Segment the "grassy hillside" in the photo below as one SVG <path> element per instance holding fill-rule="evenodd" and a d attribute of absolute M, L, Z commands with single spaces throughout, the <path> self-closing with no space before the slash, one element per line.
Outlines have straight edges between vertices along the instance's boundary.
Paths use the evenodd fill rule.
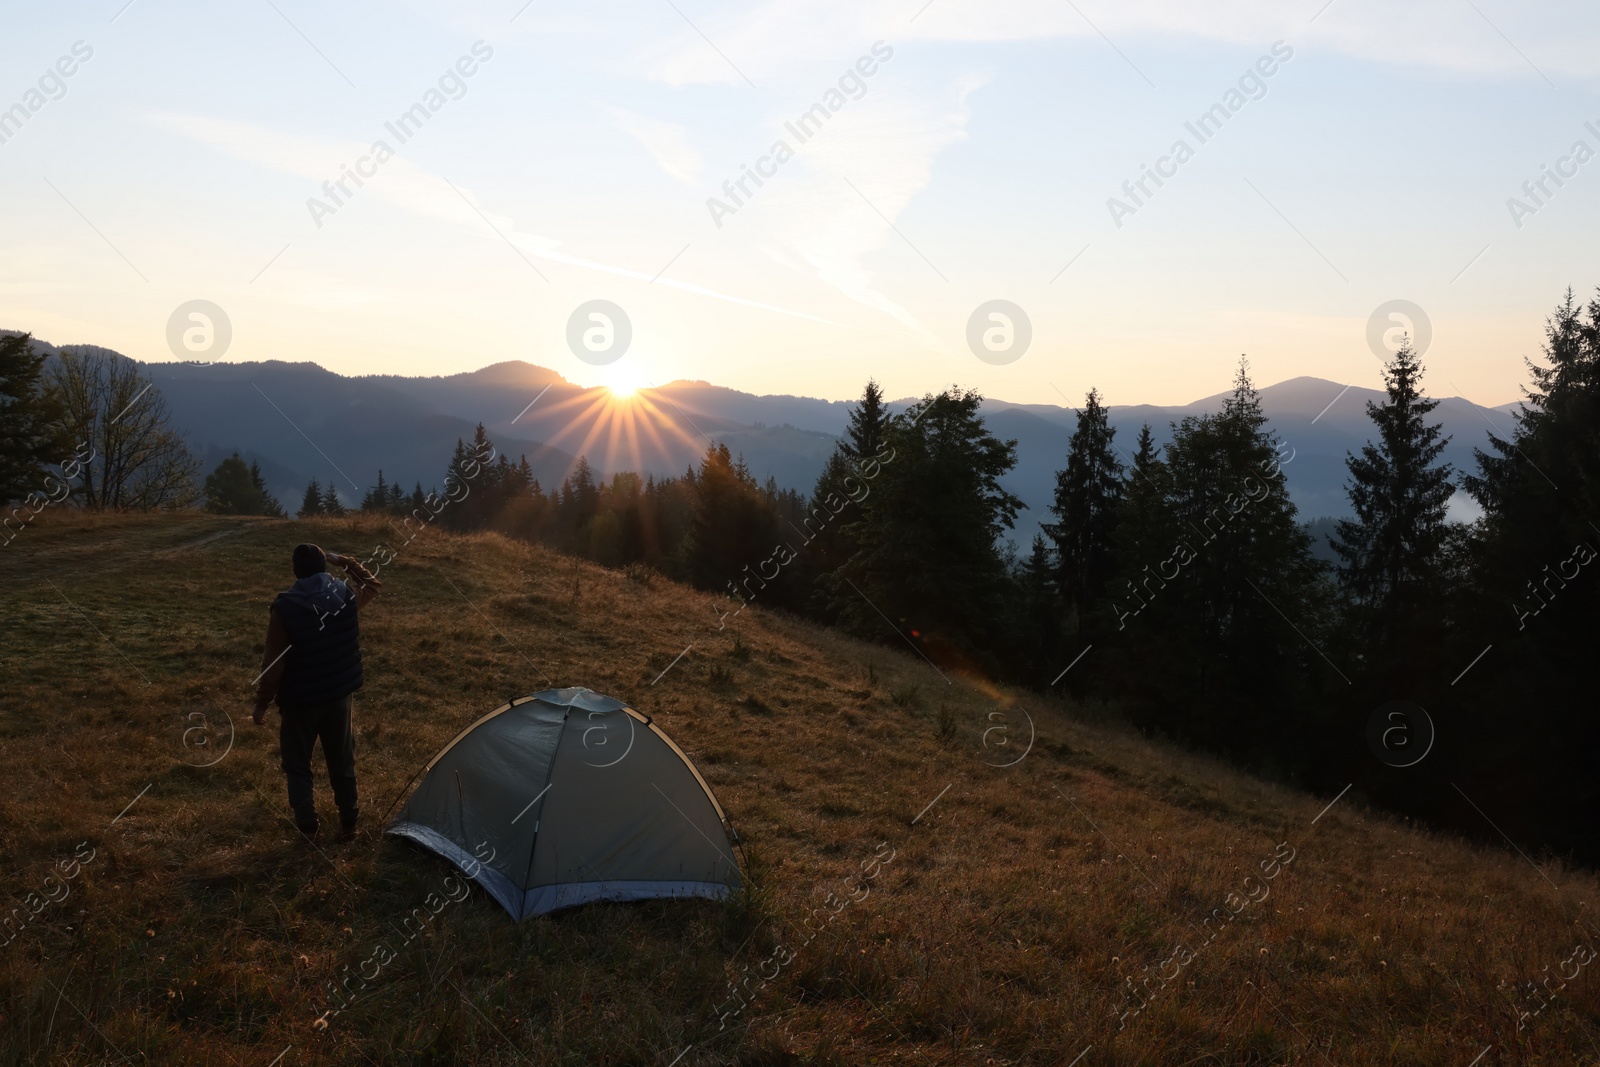
<path fill-rule="evenodd" d="M 1595 877 L 1430 835 L 1366 811 L 1358 798 L 1298 795 L 1145 741 L 1083 709 L 962 679 L 948 683 L 908 647 L 871 647 L 753 607 L 718 632 L 711 597 L 659 579 L 608 571 L 494 536 L 421 535 L 382 571 L 387 593 L 362 618 L 369 682 L 357 699 L 358 764 L 368 827 L 356 840 L 303 843 L 288 821 L 274 727 L 249 723 L 249 704 L 271 593 L 289 583 L 288 550 L 300 539 L 363 555 L 389 531 L 363 519 L 310 523 L 206 517 L 85 517 L 49 510 L 0 552 L 0 877 L 20 930 L 0 951 L 0 1063 L 389 1064 L 862 1064 L 1576 1064 L 1600 1058 L 1600 975 L 1588 971 Z M 700 765 L 747 844 L 754 891 L 737 901 L 594 906 L 516 925 L 480 891 L 441 908 L 409 942 L 401 925 L 452 873 L 441 860 L 377 833 L 377 819 L 422 762 L 464 725 L 511 696 L 574 683 L 623 698 L 655 717 Z M 382 944 L 396 954 L 348 1010 L 328 1021 L 329 984 L 360 970 Z M 744 980 L 749 1007 L 736 1013 L 729 984 Z M 319 803 L 333 814 L 320 767 Z"/>

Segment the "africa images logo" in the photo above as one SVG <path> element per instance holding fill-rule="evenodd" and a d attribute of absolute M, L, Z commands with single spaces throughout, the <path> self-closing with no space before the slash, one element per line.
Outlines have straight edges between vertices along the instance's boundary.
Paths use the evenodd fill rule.
<path fill-rule="evenodd" d="M 398 144 L 403 145 L 416 136 L 433 115 L 442 110 L 448 102 L 461 100 L 469 90 L 467 80 L 494 56 L 493 47 L 480 39 L 471 46 L 469 55 L 463 55 L 440 75 L 435 86 L 427 89 L 422 96 L 393 121 L 385 123 L 385 128 Z M 356 193 L 347 183 L 353 182 L 357 190 L 378 174 L 378 167 L 395 157 L 396 151 L 387 141 L 380 139 L 372 143 L 368 154 L 358 158 L 353 165 L 341 164 L 341 176 L 323 182 L 325 198 L 309 197 L 306 203 L 312 221 L 318 229 L 322 229 L 324 217 L 336 214 Z"/>
<path fill-rule="evenodd" d="M 887 63 L 894 53 L 893 48 L 880 39 L 871 46 L 870 55 L 863 55 L 837 79 L 836 86 L 828 88 L 819 100 L 792 121 L 786 121 L 783 126 L 801 146 L 814 137 L 833 116 L 844 108 L 849 100 L 860 100 L 869 89 L 866 80 L 878 72 L 880 63 Z M 725 216 L 734 215 L 755 194 L 748 184 L 752 180 L 758 189 L 778 173 L 778 167 L 794 157 L 795 149 L 781 138 L 774 141 L 768 153 L 757 160 L 753 169 L 747 164 L 741 164 L 741 175 L 723 182 L 721 189 L 727 200 L 710 197 L 705 201 L 712 220 L 720 230 Z"/>
<path fill-rule="evenodd" d="M 1185 128 L 1195 139 L 1195 147 L 1181 137 L 1173 143 L 1168 154 L 1159 157 L 1153 165 L 1142 163 L 1140 176 L 1123 182 L 1122 191 L 1127 200 L 1113 196 L 1106 200 L 1112 222 L 1120 230 L 1124 217 L 1136 214 L 1168 180 L 1177 177 L 1180 167 L 1195 156 L 1198 145 L 1203 145 L 1216 136 L 1231 117 L 1241 111 L 1248 102 L 1262 99 L 1269 93 L 1267 80 L 1295 55 L 1292 47 L 1280 40 L 1271 45 L 1269 54 L 1262 55 L 1223 95 L 1221 101 L 1210 106 L 1193 121 L 1185 122 Z"/>

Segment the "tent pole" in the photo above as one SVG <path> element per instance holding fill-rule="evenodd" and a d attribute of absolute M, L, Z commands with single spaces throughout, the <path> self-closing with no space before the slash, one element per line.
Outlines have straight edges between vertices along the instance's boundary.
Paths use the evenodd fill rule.
<path fill-rule="evenodd" d="M 387 822 L 390 813 L 401 798 L 427 767 L 429 761 L 425 761 L 396 795 L 379 821 L 380 825 Z"/>
<path fill-rule="evenodd" d="M 733 843 L 739 854 L 743 868 L 743 872 L 748 879 L 749 863 L 748 858 L 743 847 L 743 841 L 730 819 L 726 819 L 727 828 L 732 838 Z"/>

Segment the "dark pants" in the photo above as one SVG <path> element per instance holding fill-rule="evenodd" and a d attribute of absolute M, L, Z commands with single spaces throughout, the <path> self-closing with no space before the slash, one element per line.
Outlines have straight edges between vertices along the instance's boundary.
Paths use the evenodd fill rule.
<path fill-rule="evenodd" d="M 358 813 L 353 734 L 351 720 L 353 695 L 324 704 L 281 709 L 280 742 L 282 768 L 286 774 L 288 797 L 297 825 L 303 830 L 312 830 L 318 825 L 314 797 L 311 763 L 313 747 L 320 737 L 334 797 L 344 825 L 353 824 Z"/>

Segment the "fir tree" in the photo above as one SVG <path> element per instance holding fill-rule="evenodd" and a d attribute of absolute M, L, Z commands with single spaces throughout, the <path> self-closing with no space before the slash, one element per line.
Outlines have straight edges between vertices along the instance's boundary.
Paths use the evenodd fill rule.
<path fill-rule="evenodd" d="M 1345 486 L 1355 518 L 1338 522 L 1333 548 L 1342 561 L 1339 578 L 1350 595 L 1394 632 L 1407 632 L 1416 621 L 1418 610 L 1436 593 L 1440 554 L 1446 538 L 1446 510 L 1453 491 L 1450 465 L 1436 463 L 1448 440 L 1440 435 L 1441 424 L 1425 421 L 1439 403 L 1422 395 L 1420 385 L 1423 367 L 1407 343 L 1391 359 L 1384 372 L 1388 399 L 1382 404 L 1368 401 L 1367 414 L 1378 430 L 1378 441 L 1365 444 L 1359 457 L 1346 454 L 1350 480 Z"/>
<path fill-rule="evenodd" d="M 1122 491 L 1122 465 L 1114 449 L 1115 428 L 1111 427 L 1097 391 L 1090 389 L 1072 437 L 1065 468 L 1056 474 L 1056 486 L 1051 510 L 1058 521 L 1043 528 L 1053 541 L 1058 561 L 1058 586 L 1077 633 L 1083 635 L 1087 620 L 1100 601 L 1115 565 L 1114 533 L 1117 507 Z"/>
<path fill-rule="evenodd" d="M 238 453 L 234 453 L 225 459 L 204 479 L 205 508 L 210 512 L 229 515 L 246 514 L 260 514 L 256 507 L 259 495 L 252 484 L 249 467 L 243 462 Z"/>
<path fill-rule="evenodd" d="M 1476 473 L 1462 480 L 1486 512 L 1473 531 L 1474 590 L 1453 600 L 1462 602 L 1466 624 L 1441 675 L 1440 697 L 1452 705 L 1451 729 L 1475 743 L 1464 753 L 1462 789 L 1490 810 L 1524 805 L 1519 820 L 1556 849 L 1571 849 L 1591 864 L 1599 857 L 1593 814 L 1600 806 L 1600 779 L 1593 772 L 1594 754 L 1600 747 L 1600 728 L 1592 711 L 1600 670 L 1594 653 L 1600 634 L 1594 599 L 1600 586 L 1600 297 L 1580 306 L 1569 289 L 1548 320 L 1541 359 L 1526 361 L 1531 378 L 1509 434 L 1490 434 L 1489 448 L 1476 451 Z M 1537 768 L 1536 776 L 1507 774 L 1507 767 Z M 1467 664 L 1473 664 L 1460 685 L 1453 684 Z"/>
<path fill-rule="evenodd" d="M 993 660 L 992 649 L 1005 648 L 1011 637 L 1008 575 L 997 541 L 1024 505 L 999 484 L 1016 462 L 1016 442 L 996 439 L 986 428 L 979 412 L 983 397 L 972 391 L 951 390 L 926 397 L 889 425 L 884 439 L 894 458 L 883 466 L 860 506 L 861 518 L 844 529 L 858 547 L 828 586 L 846 626 L 863 635 L 893 641 L 901 640 L 886 632 L 885 618 L 907 639 L 918 641 L 941 658 Z"/>
<path fill-rule="evenodd" d="M 871 492 L 870 484 L 882 465 L 873 459 L 882 455 L 890 417 L 883 400 L 882 388 L 870 378 L 858 403 L 852 407 L 845 435 L 826 461 L 811 494 L 808 505 L 789 518 L 807 542 L 807 568 L 812 574 L 833 572 L 852 556 L 857 547 L 844 531 L 849 524 L 858 520 L 857 502 Z M 816 599 L 817 610 L 825 612 L 829 594 L 821 591 Z"/>
<path fill-rule="evenodd" d="M 532 493 L 537 483 L 525 454 L 523 454 L 508 478 L 508 484 L 509 490 L 513 496 L 525 496 Z"/>
<path fill-rule="evenodd" d="M 1135 572 L 1163 556 L 1172 548 L 1173 534 L 1167 503 L 1168 490 L 1166 465 L 1160 458 L 1160 448 L 1154 444 L 1151 428 L 1147 422 L 1141 426 L 1131 466 L 1123 483 L 1114 536 L 1116 555 L 1123 570 Z"/>
<path fill-rule="evenodd" d="M 1166 517 L 1171 523 L 1172 545 L 1152 560 L 1131 560 L 1110 593 L 1119 628 L 1138 629 L 1137 643 L 1160 650 L 1161 698 L 1142 709 L 1146 721 L 1172 733 L 1239 751 L 1271 750 L 1284 744 L 1285 720 L 1271 717 L 1325 667 L 1311 643 L 1321 631 L 1322 609 L 1316 584 L 1322 568 L 1309 554 L 1310 540 L 1289 497 L 1279 441 L 1269 428 L 1243 359 L 1232 392 L 1218 414 L 1185 417 L 1175 428 L 1165 458 Z"/>
<path fill-rule="evenodd" d="M 66 464 L 73 459 L 62 421 L 64 412 L 56 394 L 46 388 L 41 379 L 45 356 L 33 353 L 30 334 L 0 336 L 0 503 L 23 498 L 33 492 L 45 493 L 45 464 Z"/>
<path fill-rule="evenodd" d="M 213 513 L 230 515 L 283 516 L 283 509 L 266 489 L 257 464 L 246 465 L 237 452 L 226 458 L 204 479 L 205 508 Z"/>
<path fill-rule="evenodd" d="M 685 566 L 690 580 L 708 589 L 722 590 L 733 584 L 743 588 L 746 599 L 757 595 L 781 572 L 784 562 L 766 575 L 759 574 L 761 562 L 772 557 L 779 538 L 776 517 L 741 457 L 736 459 L 725 444 L 708 446 L 695 483 L 693 508 L 684 547 Z M 778 597 L 776 593 L 764 594 L 769 604 Z"/>
<path fill-rule="evenodd" d="M 323 515 L 323 496 L 321 487 L 318 481 L 313 478 L 307 487 L 297 517 L 301 519 Z"/>
<path fill-rule="evenodd" d="M 581 455 L 562 487 L 562 526 L 570 545 L 580 544 L 588 525 L 598 513 L 600 501 L 600 492 L 586 455 Z"/>
<path fill-rule="evenodd" d="M 360 510 L 366 512 L 380 512 L 388 509 L 390 499 L 389 488 L 384 478 L 382 470 L 380 467 L 376 484 L 370 488 L 361 501 Z"/>
<path fill-rule="evenodd" d="M 1173 489 L 1168 467 L 1147 423 L 1140 430 L 1118 506 L 1114 538 L 1118 571 L 1108 590 L 1117 620 L 1113 641 L 1102 642 L 1091 664 L 1107 682 L 1112 696 L 1136 715 L 1151 709 L 1170 708 L 1189 698 L 1179 664 L 1185 660 L 1182 651 L 1191 634 L 1176 616 L 1186 606 L 1175 590 L 1163 592 L 1166 583 L 1184 580 L 1176 556 L 1177 530 L 1173 516 Z M 1079 671 L 1066 681 L 1073 690 L 1083 685 Z"/>
<path fill-rule="evenodd" d="M 262 514 L 279 518 L 286 518 L 286 511 L 276 497 L 268 491 L 265 480 L 260 468 L 258 461 L 252 460 L 249 470 L 251 485 L 261 494 L 263 509 Z"/>
<path fill-rule="evenodd" d="M 1490 433 L 1490 450 L 1475 449 L 1477 473 L 1463 478 L 1464 486 L 1486 510 L 1484 530 L 1493 564 L 1510 563 L 1513 574 L 1528 560 L 1566 552 L 1577 540 L 1594 538 L 1591 516 L 1600 508 L 1600 415 L 1600 297 L 1588 304 L 1588 322 L 1570 289 L 1547 323 L 1542 363 L 1526 360 L 1533 386 L 1524 389 L 1525 399 L 1514 416 L 1513 432 L 1507 438 Z M 1504 573 L 1493 576 L 1495 584 L 1511 576 Z"/>
<path fill-rule="evenodd" d="M 1032 540 L 1028 557 L 1022 564 L 1018 575 L 1023 601 L 1023 667 L 1028 679 L 1038 685 L 1047 685 L 1053 673 L 1051 669 L 1060 658 L 1062 650 L 1060 635 L 1060 597 L 1056 582 L 1058 568 L 1043 535 L 1036 533 Z"/>
<path fill-rule="evenodd" d="M 851 412 L 844 439 L 841 443 L 841 449 L 854 467 L 881 452 L 884 442 L 884 435 L 889 419 L 881 388 L 875 380 L 869 379 L 861 399 Z"/>
<path fill-rule="evenodd" d="M 332 481 L 323 487 L 320 502 L 320 513 L 332 517 L 341 517 L 346 514 L 346 510 L 340 501 Z"/>

